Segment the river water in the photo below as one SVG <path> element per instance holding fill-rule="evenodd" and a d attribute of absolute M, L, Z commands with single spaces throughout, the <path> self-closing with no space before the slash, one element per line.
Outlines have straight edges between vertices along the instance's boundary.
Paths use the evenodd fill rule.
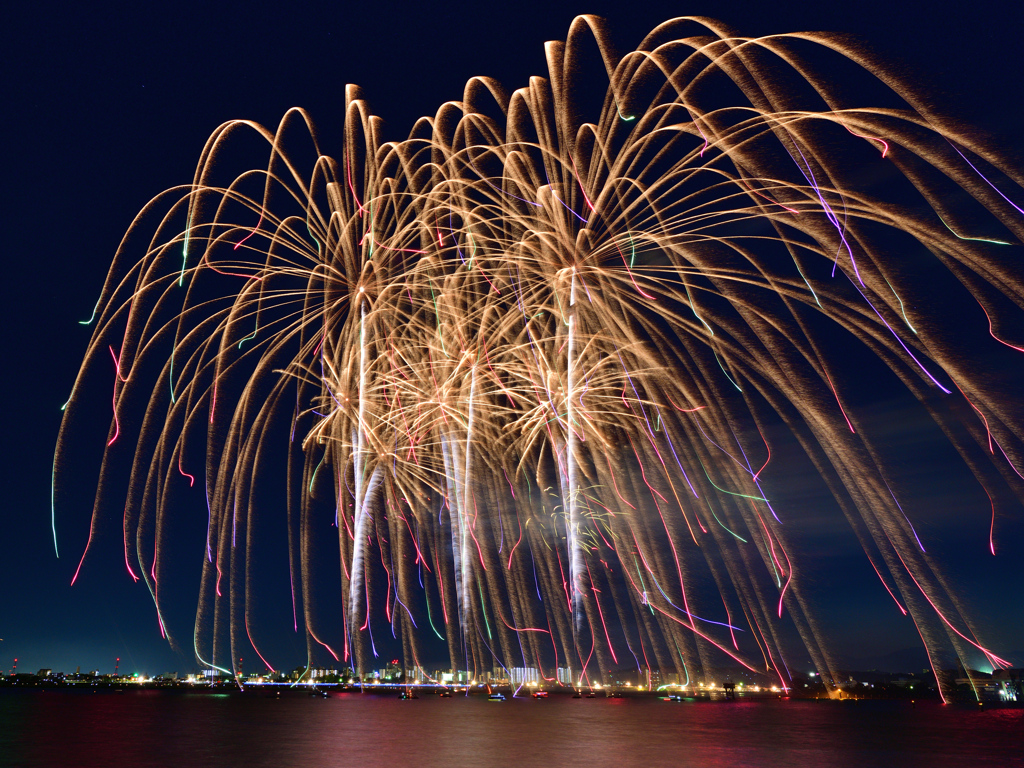
<path fill-rule="evenodd" d="M 541 766 L 690 767 L 880 768 L 1024 766 L 1024 709 L 972 709 L 929 702 L 805 701 L 668 702 L 656 699 L 575 699 L 565 696 L 492 702 L 480 697 L 443 699 L 433 696 L 408 701 L 361 694 L 334 694 L 325 699 L 296 694 L 280 696 L 139 691 L 123 693 L 0 690 L 0 766 L 83 768 L 206 767 L 375 766 Z"/>

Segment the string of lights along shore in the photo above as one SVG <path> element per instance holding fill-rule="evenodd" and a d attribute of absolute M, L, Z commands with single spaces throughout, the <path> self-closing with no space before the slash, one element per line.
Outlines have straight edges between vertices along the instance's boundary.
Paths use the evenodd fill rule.
<path fill-rule="evenodd" d="M 928 509 L 914 504 L 912 482 L 855 403 L 867 375 L 883 377 L 942 434 L 982 503 L 967 510 L 990 556 L 999 556 L 999 516 L 1024 496 L 1019 390 L 964 354 L 982 348 L 993 366 L 1024 354 L 1022 282 L 1007 260 L 1024 237 L 1021 176 L 961 127 L 943 120 L 860 50 L 825 34 L 746 38 L 707 18 L 663 22 L 625 56 L 613 52 L 602 19 L 574 19 L 564 42 L 546 43 L 547 73 L 510 92 L 486 76 L 467 81 L 463 96 L 414 123 L 406 139 L 388 142 L 358 86 L 345 87 L 340 145 L 322 149 L 310 116 L 296 107 L 272 130 L 242 119 L 218 126 L 203 149 L 192 181 L 153 198 L 127 229 L 91 319 L 93 335 L 66 410 L 53 466 L 56 510 L 76 495 L 61 482 L 89 444 L 102 456 L 91 522 L 53 526 L 57 554 L 82 570 L 96 536 L 123 536 L 125 576 L 149 586 L 159 628 L 205 666 L 232 672 L 240 657 L 285 666 L 265 650 L 268 636 L 285 631 L 304 637 L 311 665 L 335 658 L 359 671 L 380 665 L 382 639 L 400 646 L 404 665 L 430 668 L 424 648 L 445 648 L 455 670 L 535 668 L 543 678 L 586 685 L 615 669 L 658 670 L 696 686 L 724 663 L 790 683 L 789 635 L 835 691 L 829 629 L 816 615 L 785 502 L 786 452 L 814 469 L 891 610 L 877 621 L 913 621 L 945 692 L 953 685 L 942 669 L 1009 666 L 987 642 L 926 540 Z M 161 593 L 185 571 L 199 586 L 193 636 L 177 637 L 165 623 Z M 203 517 L 206 533 L 189 562 L 166 556 L 184 515 Z M 287 627 L 257 619 L 267 579 L 289 600 Z M 949 296 L 983 321 L 971 339 L 950 331 Z M 67 436 L 103 408 L 111 409 L 109 431 L 87 442 Z M 841 84 L 855 81 L 878 92 L 878 105 L 851 103 Z"/>

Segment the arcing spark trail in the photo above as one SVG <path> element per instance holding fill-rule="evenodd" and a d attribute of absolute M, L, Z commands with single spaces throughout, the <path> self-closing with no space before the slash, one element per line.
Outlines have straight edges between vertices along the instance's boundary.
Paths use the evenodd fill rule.
<path fill-rule="evenodd" d="M 899 611 L 912 617 L 937 668 L 983 655 L 994 667 L 1005 663 L 982 644 L 901 505 L 900 475 L 853 406 L 858 379 L 849 362 L 868 356 L 925 407 L 988 494 L 1020 499 L 1021 433 L 1012 396 L 957 357 L 918 267 L 953 277 L 981 304 L 1002 344 L 1024 301 L 1021 280 L 991 254 L 1024 235 L 1018 178 L 987 151 L 917 109 L 846 108 L 842 93 L 798 53 L 809 44 L 848 64 L 860 55 L 822 36 L 736 37 L 706 18 L 667 21 L 624 58 L 611 54 L 599 19 L 579 17 L 565 42 L 546 45 L 549 74 L 510 94 L 485 77 L 467 82 L 464 98 L 417 122 L 406 141 L 386 142 L 355 87 L 348 86 L 341 156 L 323 155 L 304 111 L 289 111 L 276 132 L 242 121 L 222 125 L 208 141 L 192 184 L 157 197 L 135 220 L 110 270 L 80 380 L 113 371 L 113 414 L 92 525 L 100 526 L 115 467 L 132 462 L 123 517 L 128 571 L 148 584 L 160 613 L 160 584 L 176 570 L 160 553 L 184 485 L 206 500 L 209 520 L 193 646 L 204 663 L 229 666 L 250 645 L 261 651 L 249 619 L 259 597 L 257 542 L 268 514 L 284 516 L 295 629 L 304 628 L 310 656 L 326 652 L 364 669 L 376 651 L 372 632 L 386 626 L 401 642 L 407 664 L 420 664 L 425 636 L 443 637 L 455 668 L 570 667 L 586 680 L 628 663 L 695 681 L 722 660 L 787 680 L 785 627 L 795 628 L 817 669 L 835 673 L 826 638 L 802 589 L 800 565 L 769 492 L 772 446 L 786 432 L 813 463 Z M 271 145 L 267 167 L 220 179 L 234 134 L 254 130 Z M 287 466 L 287 503 L 275 512 L 256 486 Z M 609 84 L 599 106 L 584 95 L 599 73 Z M 862 183 L 868 168 L 889 178 L 884 191 Z M 72 395 L 65 423 L 94 404 Z M 328 529 L 336 535 L 337 555 L 324 554 Z M 68 460 L 63 430 L 55 466 Z"/>

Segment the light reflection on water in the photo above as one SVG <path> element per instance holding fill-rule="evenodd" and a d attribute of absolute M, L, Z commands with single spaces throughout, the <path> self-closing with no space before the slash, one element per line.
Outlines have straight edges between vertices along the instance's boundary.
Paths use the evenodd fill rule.
<path fill-rule="evenodd" d="M 930 703 L 889 702 L 765 701 L 671 703 L 655 699 L 575 699 L 556 695 L 547 700 L 520 699 L 497 703 L 479 697 L 442 699 L 427 695 L 413 701 L 345 693 L 331 697 L 193 694 L 146 691 L 124 693 L 14 692 L 0 692 L 0 766 L 135 767 L 152 766 L 274 766 L 457 766 L 617 766 L 843 768 L 1024 766 L 1024 709 L 971 710 Z"/>

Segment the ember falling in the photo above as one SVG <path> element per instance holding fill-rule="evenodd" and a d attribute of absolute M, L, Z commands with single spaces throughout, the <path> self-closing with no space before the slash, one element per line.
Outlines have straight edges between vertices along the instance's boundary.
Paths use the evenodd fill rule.
<path fill-rule="evenodd" d="M 95 331 L 66 411 L 54 464 L 54 501 L 62 501 L 61 472 L 82 449 L 64 431 L 100 403 L 81 394 L 102 378 L 112 408 L 89 535 L 111 525 L 103 510 L 123 507 L 124 562 L 129 577 L 149 586 L 162 633 L 161 588 L 188 568 L 203 568 L 193 637 L 170 639 L 193 649 L 199 663 L 231 671 L 252 649 L 271 670 L 260 633 L 302 632 L 310 661 L 325 654 L 361 669 L 371 667 L 384 634 L 399 642 L 405 664 L 421 666 L 425 643 L 443 642 L 455 669 L 535 666 L 550 680 L 564 666 L 585 682 L 622 666 L 664 670 L 697 685 L 723 660 L 789 683 L 787 632 L 794 634 L 833 691 L 837 666 L 811 600 L 784 506 L 773 502 L 789 471 L 771 460 L 782 444 L 810 465 L 833 496 L 894 610 L 882 622 L 910 616 L 946 691 L 952 667 L 1005 666 L 931 553 L 907 473 L 853 404 L 866 367 L 920 405 L 987 496 L 987 508 L 964 511 L 986 530 L 990 556 L 999 556 L 999 506 L 1017 512 L 1024 485 L 1018 387 L 975 364 L 968 351 L 991 344 L 988 360 L 1019 366 L 1022 275 L 1000 255 L 1024 238 L 1021 177 L 994 152 L 930 113 L 917 97 L 841 41 L 812 33 L 743 39 L 708 19 L 679 19 L 659 25 L 632 53 L 613 55 L 600 19 L 579 16 L 563 42 L 546 45 L 548 74 L 511 93 L 488 78 L 471 78 L 461 99 L 416 122 L 405 141 L 387 141 L 358 88 L 346 87 L 344 142 L 327 153 L 303 109 L 290 110 L 275 131 L 247 121 L 226 122 L 208 140 L 191 182 L 149 202 L 125 234 L 91 319 Z M 201 564 L 161 556 L 198 499 L 208 520 Z M 289 585 L 292 626 L 275 628 L 256 621 L 266 569 L 282 564 L 278 578 Z M 851 103 L 822 58 L 888 84 L 887 107 Z M 987 316 L 988 333 L 969 339 L 949 316 L 950 294 Z M 60 558 L 90 556 L 65 550 L 56 524 L 53 541 Z M 271 476 L 284 477 L 272 498 L 260 486 Z M 252 168 L 252 134 L 267 146 Z"/>

